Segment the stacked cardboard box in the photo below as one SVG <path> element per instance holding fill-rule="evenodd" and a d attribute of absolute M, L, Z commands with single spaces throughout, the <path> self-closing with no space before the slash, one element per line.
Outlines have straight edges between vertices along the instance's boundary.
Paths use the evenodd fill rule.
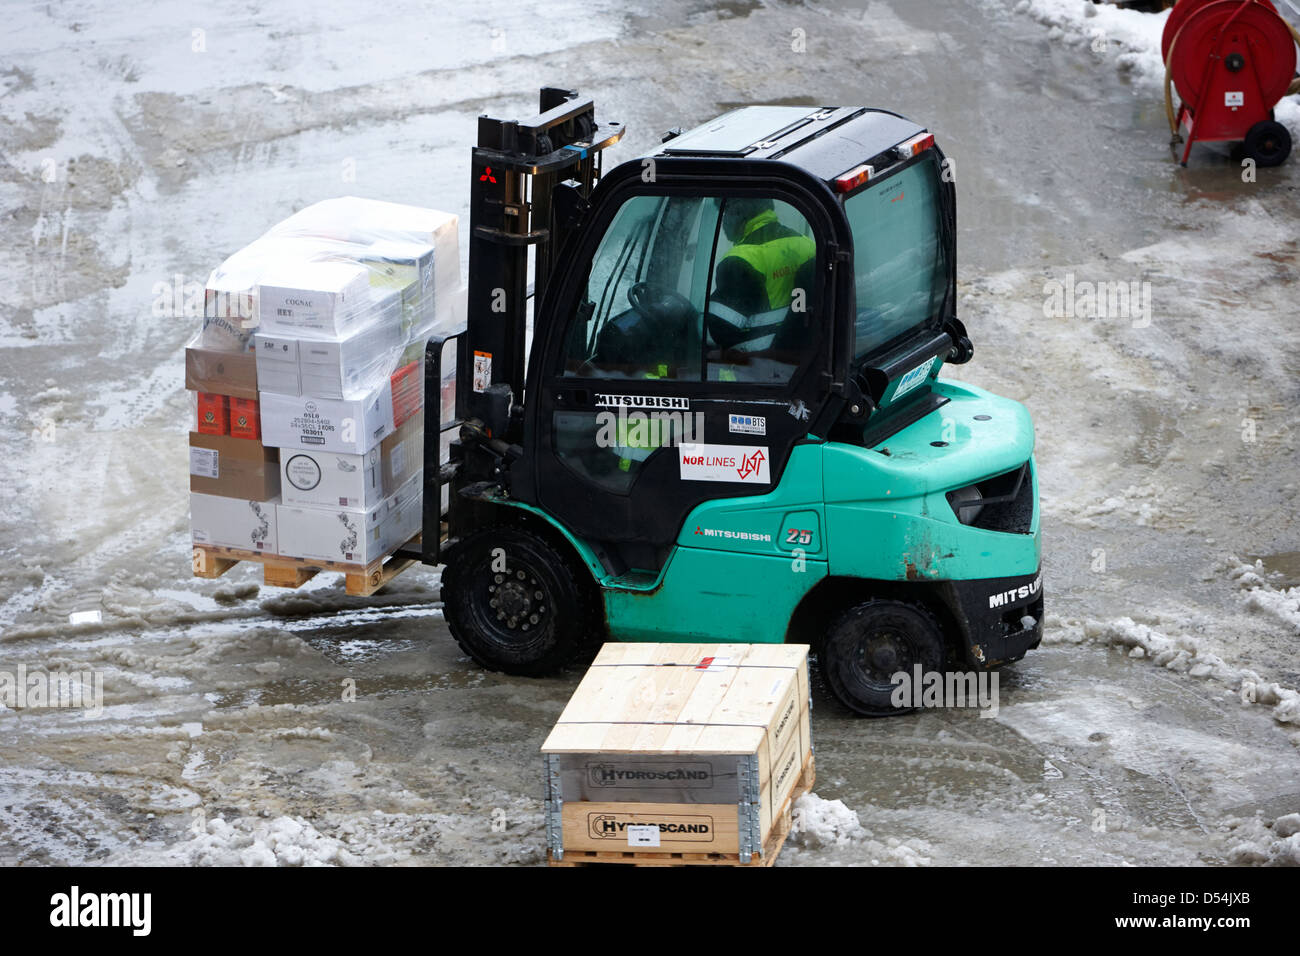
<path fill-rule="evenodd" d="M 261 440 L 256 366 L 253 354 L 238 350 L 227 351 L 201 347 L 201 335 L 186 351 L 186 386 L 194 397 L 194 417 L 189 438 L 192 533 L 194 544 L 229 547 L 248 551 L 275 554 L 278 548 L 276 509 L 279 502 L 280 475 L 277 449 L 265 446 Z"/>
<path fill-rule="evenodd" d="M 228 259 L 209 279 L 205 323 L 197 343 L 230 358 L 252 383 L 251 392 L 219 393 L 242 404 L 202 400 L 196 414 L 213 434 L 202 434 L 193 468 L 205 468 L 210 453 L 230 455 L 229 449 L 209 447 L 246 415 L 245 398 L 256 401 L 258 446 L 266 449 L 261 473 L 249 462 L 239 474 L 240 490 L 250 490 L 253 474 L 271 473 L 274 496 L 263 499 L 276 555 L 368 566 L 403 545 L 420 530 L 422 511 L 424 415 L 423 344 L 436 329 L 450 331 L 464 321 L 456 216 L 431 210 L 349 197 L 317 203 L 295 214 Z M 197 517 L 209 504 L 196 504 L 196 543 L 201 543 Z"/>

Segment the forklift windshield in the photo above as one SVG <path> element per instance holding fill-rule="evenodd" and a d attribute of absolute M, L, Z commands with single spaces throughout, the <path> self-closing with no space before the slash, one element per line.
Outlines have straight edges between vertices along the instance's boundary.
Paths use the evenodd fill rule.
<path fill-rule="evenodd" d="M 585 298 L 569 325 L 561 375 L 568 377 L 786 385 L 816 344 L 818 331 L 814 283 L 817 249 L 808 220 L 789 203 L 761 196 L 642 195 L 627 199 L 605 233 L 590 265 Z"/>
<path fill-rule="evenodd" d="M 937 326 L 948 285 L 948 266 L 942 226 L 941 183 L 937 160 L 931 155 L 847 198 L 845 208 L 853 234 L 857 309 L 855 358 L 859 360 L 922 326 Z"/>

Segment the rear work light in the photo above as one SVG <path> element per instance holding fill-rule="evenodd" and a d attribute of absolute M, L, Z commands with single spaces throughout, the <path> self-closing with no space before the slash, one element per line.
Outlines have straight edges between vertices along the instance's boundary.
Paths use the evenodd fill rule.
<path fill-rule="evenodd" d="M 899 153 L 905 158 L 917 155 L 922 152 L 935 146 L 935 136 L 931 133 L 923 133 L 901 144 L 898 148 Z"/>
<path fill-rule="evenodd" d="M 869 180 L 875 173 L 875 168 L 867 164 L 863 164 L 834 179 L 836 190 L 843 193 L 851 191 Z"/>

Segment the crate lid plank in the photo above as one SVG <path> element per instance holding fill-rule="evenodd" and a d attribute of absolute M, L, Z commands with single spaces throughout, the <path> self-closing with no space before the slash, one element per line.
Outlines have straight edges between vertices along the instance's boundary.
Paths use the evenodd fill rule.
<path fill-rule="evenodd" d="M 734 754 L 755 753 L 761 748 L 779 709 L 792 697 L 806 697 L 806 645 L 612 643 L 604 645 L 541 749 L 548 753 L 623 753 Z"/>

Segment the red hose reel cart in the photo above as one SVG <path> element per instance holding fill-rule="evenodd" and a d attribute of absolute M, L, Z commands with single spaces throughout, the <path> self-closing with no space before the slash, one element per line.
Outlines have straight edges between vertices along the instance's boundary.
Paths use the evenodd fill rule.
<path fill-rule="evenodd" d="M 1288 129 L 1274 119 L 1273 108 L 1282 97 L 1300 90 L 1300 82 L 1295 79 L 1299 33 L 1281 16 L 1271 0 L 1177 0 L 1163 30 L 1162 49 L 1166 67 L 1166 105 L 1174 142 L 1185 141 L 1181 162 L 1185 167 L 1194 142 L 1240 142 L 1242 154 L 1262 166 L 1278 166 L 1289 156 L 1292 143 Z M 1171 87 L 1176 89 L 1181 102 L 1175 114 Z"/>

